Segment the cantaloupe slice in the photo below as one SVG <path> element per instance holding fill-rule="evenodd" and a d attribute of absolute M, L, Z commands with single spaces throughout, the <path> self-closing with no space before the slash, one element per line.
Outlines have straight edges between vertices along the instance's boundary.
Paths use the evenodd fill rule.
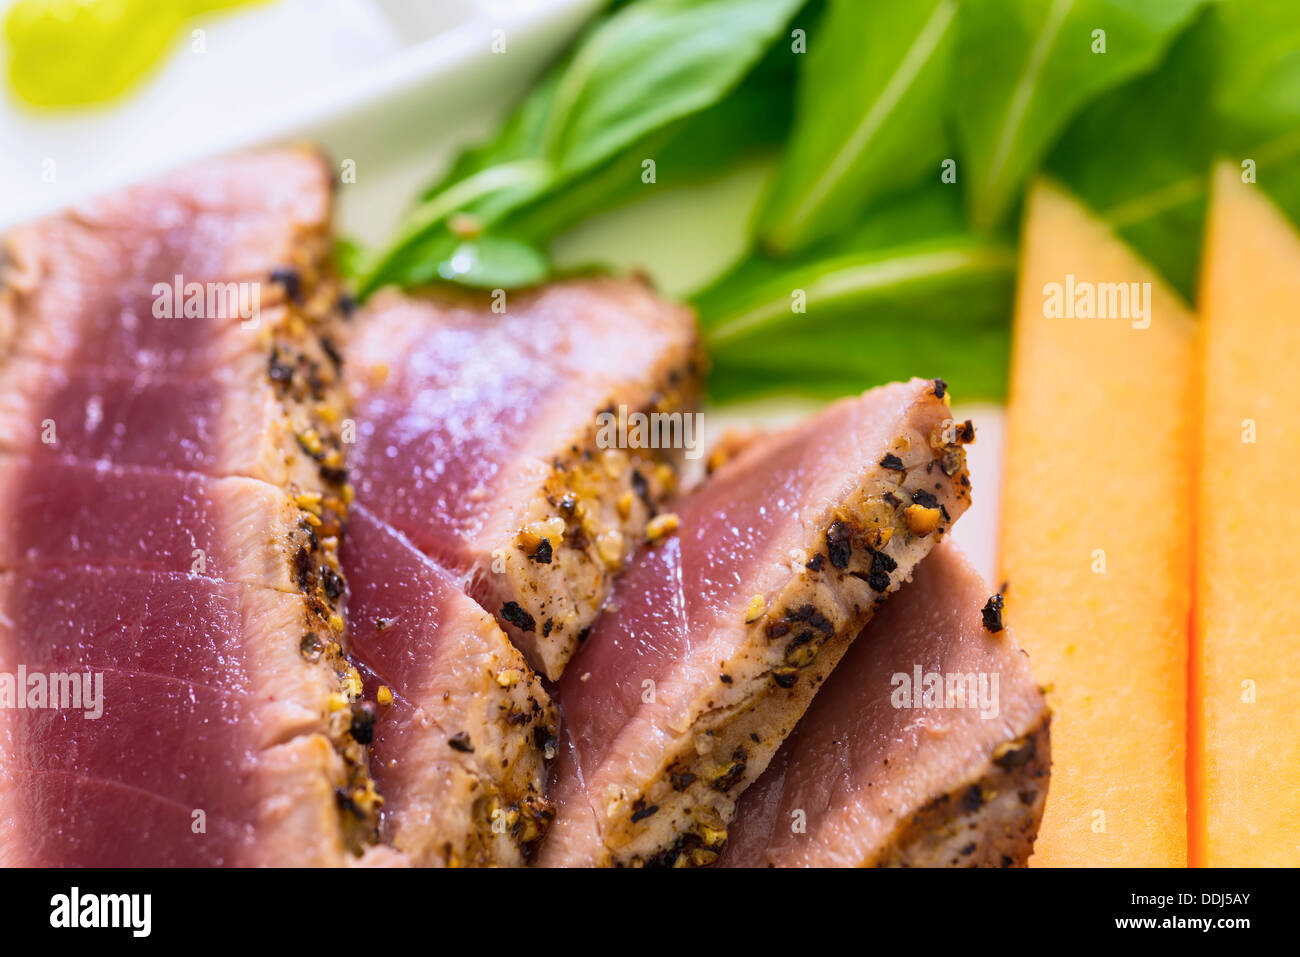
<path fill-rule="evenodd" d="M 1031 866 L 1180 866 L 1186 863 L 1186 701 L 1194 496 L 1194 323 L 1187 309 L 1150 268 L 1074 200 L 1052 185 L 1038 184 L 1028 195 L 1015 323 L 1000 548 L 1008 614 L 1054 709 L 1052 774 L 1047 806 Z M 1149 283 L 1149 324 L 1125 318 L 1053 318 L 1045 315 L 1048 283 L 1081 290 L 1105 283 Z"/>
<path fill-rule="evenodd" d="M 1300 866 L 1300 582 L 1294 554 L 1300 542 L 1300 417 L 1296 412 L 1295 381 L 1300 365 L 1300 235 L 1254 185 L 1242 184 L 1239 169 L 1225 163 L 1214 176 L 1202 280 L 1204 407 L 1201 453 L 1193 684 L 1199 705 L 1192 710 L 1192 862 L 1214 866 Z"/>

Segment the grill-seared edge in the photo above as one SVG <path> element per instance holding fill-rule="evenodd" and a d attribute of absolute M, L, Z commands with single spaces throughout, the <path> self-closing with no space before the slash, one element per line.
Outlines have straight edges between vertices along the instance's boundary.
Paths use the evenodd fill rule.
<path fill-rule="evenodd" d="M 365 677 L 367 699 L 373 703 L 371 771 L 384 801 L 380 836 L 418 866 L 521 865 L 536 846 L 553 814 L 543 795 L 546 756 L 555 752 L 556 710 L 537 677 L 488 614 L 457 588 L 451 577 L 395 532 L 358 505 L 350 516 L 343 555 L 350 591 L 348 608 L 352 651 Z"/>
<path fill-rule="evenodd" d="M 718 866 L 1022 866 L 1029 857 L 1045 803 L 1050 762 L 1049 711 L 1009 628 L 1002 623 L 999 602 L 954 545 L 945 542 L 936 547 L 861 633 L 762 776 L 744 793 Z"/>
<path fill-rule="evenodd" d="M 0 415 L 0 671 L 102 673 L 103 717 L 50 708 L 4 709 L 0 717 L 0 859 L 4 864 L 340 864 L 373 833 L 376 804 L 363 749 L 350 732 L 361 679 L 345 658 L 338 546 L 349 495 L 337 428 L 345 412 L 335 346 L 341 293 L 329 272 L 330 174 L 322 159 L 310 150 L 289 149 L 216 161 L 102 198 L 11 233 L 0 305 Z"/>
<path fill-rule="evenodd" d="M 737 796 L 759 775 L 876 606 L 901 583 L 970 502 L 963 443 L 973 437 L 971 426 L 951 420 L 945 386 L 940 380 L 911 380 L 845 399 L 786 432 L 758 440 L 725 463 L 701 487 L 674 505 L 679 521 L 676 533 L 641 549 L 615 587 L 609 605 L 559 684 L 564 723 L 553 793 L 558 816 L 539 858 L 544 865 L 711 864 L 723 845 Z"/>
<path fill-rule="evenodd" d="M 702 486 L 676 499 L 683 446 L 692 443 L 704 361 L 691 313 L 657 298 L 641 279 L 580 278 L 506 295 L 380 292 L 357 317 L 330 269 L 331 172 L 315 151 L 290 148 L 212 161 L 15 230 L 6 238 L 0 325 L 0 674 L 46 676 L 49 689 L 102 687 L 102 715 L 31 698 L 0 708 L 0 865 L 702 865 L 722 863 L 1023 863 L 1041 814 L 1048 765 L 1047 713 L 1009 636 L 972 633 L 969 607 L 983 587 L 956 553 L 942 547 L 870 628 L 862 629 L 969 505 L 968 424 L 952 421 L 943 380 L 911 380 L 840 401 L 797 427 L 729 444 Z M 959 729 L 935 745 L 910 725 L 877 735 L 902 719 L 856 699 L 900 655 L 1001 670 L 1004 718 Z M 781 817 L 792 801 L 814 809 L 799 841 L 786 840 Z M 896 798 L 886 809 L 854 787 L 887 779 Z M 846 739 L 853 759 L 835 784 L 823 767 Z M 860 631 L 864 637 L 798 729 L 792 731 Z M 554 681 L 564 720 L 535 670 Z"/>
<path fill-rule="evenodd" d="M 701 362 L 692 314 L 655 297 L 640 280 L 598 278 L 561 282 L 505 298 L 439 295 L 413 298 L 387 291 L 376 296 L 359 317 L 345 352 L 359 432 L 353 462 L 359 501 L 462 581 L 468 593 L 492 613 L 533 665 L 552 679 L 558 678 L 597 614 L 612 580 L 667 497 L 676 489 L 679 448 L 602 448 L 602 412 L 616 417 L 690 412 L 697 399 Z"/>

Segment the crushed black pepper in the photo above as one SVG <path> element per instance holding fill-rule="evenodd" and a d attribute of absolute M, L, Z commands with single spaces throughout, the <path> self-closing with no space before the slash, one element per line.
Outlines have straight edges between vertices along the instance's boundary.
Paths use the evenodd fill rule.
<path fill-rule="evenodd" d="M 343 364 L 343 359 L 332 339 L 327 336 L 321 336 L 320 341 L 322 349 L 329 358 L 336 369 L 340 369 Z"/>
<path fill-rule="evenodd" d="M 655 814 L 659 809 L 658 805 L 642 806 L 642 802 L 638 802 L 638 807 L 631 815 L 630 819 L 632 823 L 636 823 Z"/>
<path fill-rule="evenodd" d="M 271 271 L 270 278 L 272 282 L 283 286 L 288 297 L 295 303 L 301 303 L 301 277 L 298 271 L 292 268 L 282 267 Z"/>
<path fill-rule="evenodd" d="M 283 384 L 291 383 L 293 376 L 293 366 L 282 361 L 278 347 L 273 347 L 268 364 L 268 375 L 272 382 Z"/>
<path fill-rule="evenodd" d="M 300 546 L 294 556 L 294 571 L 297 582 L 300 588 L 307 589 L 311 580 L 312 563 L 311 558 L 306 546 Z"/>
<path fill-rule="evenodd" d="M 524 631 L 533 631 L 535 627 L 535 621 L 532 615 L 516 602 L 508 601 L 503 604 L 500 613 L 501 617 L 509 623 L 514 625 Z"/>
<path fill-rule="evenodd" d="M 300 652 L 304 658 L 309 661 L 314 662 L 318 660 L 323 652 L 323 646 L 317 635 L 313 632 L 307 632 L 300 641 Z"/>
<path fill-rule="evenodd" d="M 1007 746 L 1000 748 L 993 758 L 993 763 L 1004 770 L 1009 770 L 1023 766 L 1036 756 L 1036 741 L 1032 735 L 1024 739 Z"/>
<path fill-rule="evenodd" d="M 768 624 L 765 629 L 766 635 L 769 639 L 776 639 L 788 634 L 791 629 L 790 624 L 786 621 L 776 621 Z"/>
<path fill-rule="evenodd" d="M 1003 613 L 1004 601 L 1002 594 L 997 594 L 990 597 L 984 606 L 981 612 L 983 627 L 988 631 L 995 634 L 1001 632 L 1004 628 L 1002 613 Z"/>
<path fill-rule="evenodd" d="M 848 567 L 851 558 L 852 548 L 850 539 L 851 531 L 847 524 L 841 521 L 835 521 L 826 532 L 829 559 L 835 568 L 842 570 Z"/>
<path fill-rule="evenodd" d="M 344 583 L 342 577 L 327 565 L 322 567 L 322 586 L 326 594 L 331 600 L 335 600 L 342 594 L 344 587 Z"/>
<path fill-rule="evenodd" d="M 722 769 L 711 785 L 712 789 L 725 793 L 731 789 L 743 777 L 747 767 L 747 753 L 744 748 L 738 746 L 733 753 L 731 762 Z"/>
<path fill-rule="evenodd" d="M 890 575 L 897 567 L 897 562 L 891 557 L 882 551 L 873 551 L 871 567 L 866 579 L 868 584 L 875 592 L 882 593 L 887 591 L 891 584 Z"/>
<path fill-rule="evenodd" d="M 927 508 L 939 508 L 939 501 L 933 493 L 925 489 L 917 488 L 912 494 L 913 502 Z"/>
<path fill-rule="evenodd" d="M 376 718 L 376 706 L 372 701 L 361 700 L 354 703 L 352 709 L 352 718 L 350 730 L 353 738 L 359 743 L 364 745 L 369 744 L 373 741 Z"/>
<path fill-rule="evenodd" d="M 774 669 L 772 672 L 772 678 L 777 685 L 783 688 L 788 689 L 794 686 L 797 681 L 798 675 L 798 668 L 789 666 Z"/>

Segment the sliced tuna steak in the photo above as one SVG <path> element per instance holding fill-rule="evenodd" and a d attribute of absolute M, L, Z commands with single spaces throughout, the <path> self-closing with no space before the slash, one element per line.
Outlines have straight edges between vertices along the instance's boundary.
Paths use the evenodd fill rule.
<path fill-rule="evenodd" d="M 84 202 L 64 215 L 17 228 L 6 237 L 6 284 L 13 295 L 8 309 L 0 309 L 0 355 L 15 354 L 114 367 L 161 368 L 180 375 L 205 373 L 246 348 L 246 341 L 265 328 L 185 315 L 183 307 L 168 321 L 155 316 L 158 284 L 171 285 L 179 274 L 185 283 L 256 282 L 262 308 L 282 302 L 291 291 L 303 306 L 318 296 L 334 296 L 331 284 L 315 281 L 331 245 L 330 171 L 316 154 L 307 150 L 282 150 L 229 157 L 197 165 L 155 182 Z"/>
<path fill-rule="evenodd" d="M 375 797 L 362 746 L 351 734 L 362 679 L 343 656 L 342 581 L 336 552 L 348 498 L 338 426 L 346 412 L 333 341 L 340 318 L 340 296 L 328 269 L 330 171 L 314 152 L 285 150 L 214 162 L 89 203 L 10 234 L 0 306 L 0 520 L 0 656 L 5 674 L 82 673 L 101 676 L 103 715 L 52 707 L 0 710 L 0 855 L 5 863 L 130 865 L 342 863 L 374 830 Z"/>
<path fill-rule="evenodd" d="M 0 521 L 10 534 L 0 539 L 0 569 L 28 569 L 69 564 L 128 566 L 175 572 L 187 572 L 295 592 L 319 583 L 326 599 L 343 585 L 320 555 L 321 528 L 305 520 L 302 509 L 277 488 L 263 482 L 241 478 L 211 479 L 200 475 L 49 457 L 36 459 L 0 455 Z"/>
<path fill-rule="evenodd" d="M 358 500 L 463 581 L 468 592 L 493 613 L 535 667 L 557 678 L 608 593 L 609 584 L 675 482 L 674 463 L 681 449 L 648 447 L 663 433 L 680 446 L 694 423 L 679 414 L 694 407 L 700 368 L 693 318 L 686 310 L 662 303 L 637 280 L 592 279 L 558 283 L 499 302 L 474 299 L 411 299 L 393 293 L 376 296 L 360 318 L 346 353 L 359 433 L 353 462 Z M 668 432 L 604 430 L 601 412 L 636 426 L 635 414 L 679 415 L 657 420 Z"/>
<path fill-rule="evenodd" d="M 313 474 L 319 466 L 299 448 L 299 438 L 318 428 L 316 404 L 335 388 L 324 384 L 323 375 L 335 378 L 332 360 L 316 344 L 300 343 L 298 360 L 314 352 L 310 368 L 291 369 L 282 353 L 274 361 L 252 332 L 235 329 L 226 338 L 244 342 L 246 348 L 206 375 L 195 376 L 189 368 L 138 369 L 13 355 L 5 367 L 5 387 L 0 396 L 0 450 L 34 456 L 55 455 L 83 460 L 191 471 L 216 476 L 242 476 L 260 479 L 277 486 L 307 488 L 321 481 Z M 284 308 L 269 309 L 259 320 L 274 326 L 285 321 Z M 275 388 L 268 388 L 271 373 L 287 381 Z M 301 395 L 286 402 L 288 392 L 297 388 Z M 296 384 L 291 381 L 294 370 L 302 376 Z"/>
<path fill-rule="evenodd" d="M 702 487 L 677 503 L 677 533 L 642 549 L 615 587 L 608 606 L 559 687 L 568 741 L 561 744 L 554 794 L 559 816 L 540 855 L 543 864 L 711 863 L 723 842 L 736 798 L 761 771 L 878 603 L 901 583 L 970 502 L 962 445 L 974 432 L 951 421 L 943 382 L 915 380 L 844 400 L 791 430 L 758 440 L 722 465 Z"/>
<path fill-rule="evenodd" d="M 350 587 L 349 609 L 353 654 L 366 678 L 368 698 L 378 701 L 372 748 L 372 773 L 385 800 L 380 835 L 419 866 L 522 865 L 553 815 L 543 796 L 545 752 L 554 749 L 556 711 L 537 677 L 488 614 L 458 589 L 451 578 L 398 534 L 358 506 L 351 515 L 343 557 Z"/>
<path fill-rule="evenodd" d="M 342 856 L 334 818 L 332 782 L 343 783 L 342 762 L 316 730 L 338 687 L 324 668 L 306 668 L 292 637 L 321 629 L 298 596 L 181 573 L 75 567 L 0 573 L 0 673 L 66 677 L 82 685 L 71 709 L 17 708 L 17 700 L 4 701 L 3 794 L 0 798 L 0 865 L 64 864 L 116 866 L 139 864 L 190 866 L 269 862 L 332 863 Z M 21 689 L 30 705 L 35 685 Z"/>
<path fill-rule="evenodd" d="M 742 795 L 719 866 L 1020 866 L 1027 862 L 1042 814 L 1049 778 L 1049 712 L 1025 657 L 1000 619 L 1000 604 L 955 546 L 945 543 L 936 548 L 858 637 L 763 775 Z"/>

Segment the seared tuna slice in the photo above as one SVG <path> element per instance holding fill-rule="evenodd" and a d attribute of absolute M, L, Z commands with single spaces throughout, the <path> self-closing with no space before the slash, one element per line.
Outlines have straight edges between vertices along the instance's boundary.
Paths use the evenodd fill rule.
<path fill-rule="evenodd" d="M 320 156 L 309 150 L 290 149 L 234 156 L 199 164 L 154 182 L 83 202 L 69 212 L 14 229 L 5 238 L 7 307 L 0 307 L 0 355 L 14 354 L 113 367 L 167 370 L 179 376 L 206 374 L 263 334 L 270 324 L 245 324 L 242 317 L 219 321 L 218 317 L 187 315 L 182 303 L 172 302 L 174 317 L 155 316 L 159 285 L 171 286 L 179 274 L 184 282 L 204 284 L 204 313 L 209 283 L 256 282 L 262 309 L 291 300 L 299 317 L 337 292 L 320 271 L 330 252 L 330 172 Z"/>
<path fill-rule="evenodd" d="M 26 709 L 9 700 L 0 711 L 0 865 L 189 866 L 340 863 L 344 856 L 333 789 L 345 783 L 344 764 L 318 728 L 338 687 L 326 669 L 306 666 L 295 637 L 322 632 L 323 625 L 296 595 L 177 572 L 75 566 L 0 573 L 0 673 L 66 677 L 57 680 L 75 695 L 64 708 L 31 707 L 32 688 L 14 689 L 28 697 Z"/>
<path fill-rule="evenodd" d="M 323 462 L 328 452 L 324 438 L 333 428 L 320 420 L 323 408 L 341 410 L 342 397 L 336 368 L 318 341 L 304 337 L 293 346 L 267 347 L 253 330 L 230 330 L 221 345 L 242 341 L 246 348 L 223 359 L 220 366 L 197 376 L 193 367 L 141 369 L 97 364 L 94 356 L 62 361 L 15 354 L 4 366 L 4 389 L 0 393 L 0 450 L 35 456 L 56 455 L 84 460 L 259 479 L 283 488 L 312 489 L 326 484 L 318 474 L 323 463 L 342 477 L 341 457 Z M 270 307 L 258 320 L 272 328 L 289 321 L 285 307 Z M 303 442 L 313 442 L 312 435 L 320 442 L 320 456 L 304 454 Z"/>
<path fill-rule="evenodd" d="M 7 238 L 0 315 L 0 601 L 7 609 L 0 642 L 5 667 L 95 672 L 104 677 L 104 714 L 93 720 L 65 710 L 5 710 L 0 734 L 0 858 L 41 864 L 341 863 L 373 833 L 377 802 L 353 728 L 361 677 L 345 658 L 338 545 L 349 496 L 338 428 L 346 414 L 336 348 L 341 296 L 329 270 L 330 172 L 310 151 L 285 150 L 207 163 L 16 230 Z M 74 590 L 41 639 L 38 629 L 64 585 Z"/>
<path fill-rule="evenodd" d="M 1019 866 L 1027 863 L 1041 818 L 1049 779 L 1049 712 L 1025 656 L 1000 618 L 1000 603 L 954 545 L 939 545 L 861 633 L 761 777 L 742 795 L 719 866 Z"/>
<path fill-rule="evenodd" d="M 331 593 L 342 590 L 323 542 L 338 535 L 337 515 L 316 526 L 304 516 L 303 509 L 277 488 L 263 482 L 241 478 L 212 479 L 205 476 L 51 457 L 33 458 L 0 454 L 0 525 L 8 533 L 0 539 L 0 569 L 25 569 L 74 564 L 143 568 L 167 572 L 185 572 L 297 593 L 305 592 L 327 618 L 334 613 L 337 602 Z"/>
<path fill-rule="evenodd" d="M 543 796 L 546 750 L 554 751 L 556 711 L 537 677 L 488 614 L 456 587 L 451 577 L 390 528 L 358 506 L 351 515 L 342 556 L 350 587 L 349 612 L 353 654 L 366 678 L 367 699 L 378 702 L 367 736 L 373 737 L 371 770 L 384 802 L 380 835 L 418 866 L 522 865 L 553 815 Z"/>
<path fill-rule="evenodd" d="M 760 773 L 878 603 L 897 587 L 970 502 L 962 445 L 971 431 L 951 420 L 942 382 L 915 380 L 880 388 L 838 403 L 791 430 L 757 440 L 720 467 L 707 482 L 676 505 L 677 532 L 643 548 L 617 583 L 607 609 L 566 672 L 559 690 L 565 721 L 553 793 L 558 816 L 539 858 L 545 864 L 707 864 L 717 858 L 737 797 Z"/>
<path fill-rule="evenodd" d="M 467 298 L 413 299 L 390 293 L 377 295 L 359 318 L 346 354 L 359 434 L 352 462 L 359 501 L 465 583 L 466 590 L 492 613 L 534 666 L 552 678 L 558 677 L 608 592 L 609 583 L 674 485 L 678 449 L 646 447 L 664 433 L 681 445 L 694 421 L 681 418 L 695 403 L 700 365 L 693 318 L 686 310 L 665 304 L 634 280 L 590 279 L 559 283 L 513 296 L 503 304 Z M 657 412 L 677 417 L 657 420 L 677 433 L 625 430 L 626 443 L 609 423 Z"/>

